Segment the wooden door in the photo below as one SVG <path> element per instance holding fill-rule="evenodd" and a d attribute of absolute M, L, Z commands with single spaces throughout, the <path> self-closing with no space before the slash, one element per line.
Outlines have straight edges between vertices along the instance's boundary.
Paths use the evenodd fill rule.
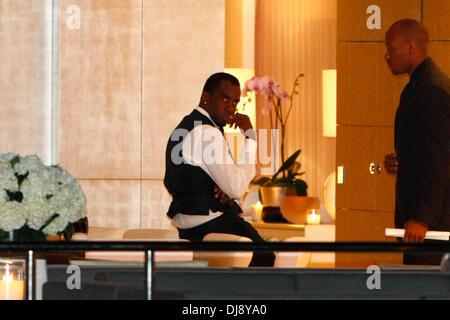
<path fill-rule="evenodd" d="M 375 174 L 370 173 L 371 164 L 376 164 L 376 158 L 375 149 L 377 131 L 375 127 L 361 127 L 339 126 L 337 129 L 337 153 L 336 158 L 338 167 L 343 167 L 344 172 L 343 183 L 338 182 L 336 185 L 336 208 L 374 210 L 376 205 L 376 194 L 375 189 L 376 185 Z"/>
<path fill-rule="evenodd" d="M 396 238 L 385 236 L 385 229 L 394 227 L 394 212 L 388 212 L 363 210 L 337 209 L 336 214 L 336 241 L 354 242 L 392 242 L 397 241 Z M 402 253 L 380 252 L 341 252 L 336 254 L 336 261 L 335 266 L 339 268 L 366 268 L 371 265 L 379 265 L 380 263 L 397 264 L 401 264 L 403 259 Z"/>
<path fill-rule="evenodd" d="M 392 127 L 376 127 L 376 136 L 375 161 L 377 169 L 375 176 L 375 211 L 383 211 L 394 212 L 395 208 L 395 175 L 388 174 L 384 168 L 383 164 L 385 155 L 389 154 L 394 152 L 394 131 Z"/>

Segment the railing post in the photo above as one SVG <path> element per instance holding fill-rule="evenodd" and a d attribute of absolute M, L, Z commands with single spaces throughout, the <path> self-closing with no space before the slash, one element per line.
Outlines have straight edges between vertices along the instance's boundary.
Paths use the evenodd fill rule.
<path fill-rule="evenodd" d="M 151 250 L 146 250 L 145 260 L 146 274 L 146 286 L 147 300 L 152 300 L 153 296 L 153 259 L 153 251 Z"/>
<path fill-rule="evenodd" d="M 27 263 L 26 271 L 27 275 L 26 277 L 27 281 L 27 288 L 26 293 L 27 291 L 27 295 L 26 299 L 29 300 L 33 300 L 34 296 L 34 255 L 32 250 L 28 250 Z"/>

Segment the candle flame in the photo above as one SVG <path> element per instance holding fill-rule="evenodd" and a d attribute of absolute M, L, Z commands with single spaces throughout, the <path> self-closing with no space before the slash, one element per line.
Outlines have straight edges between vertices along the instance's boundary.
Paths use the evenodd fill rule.
<path fill-rule="evenodd" d="M 256 210 L 258 210 L 258 211 L 262 209 L 262 206 L 261 201 L 260 203 L 259 201 L 255 204 L 250 205 Z"/>
<path fill-rule="evenodd" d="M 9 282 L 10 282 L 14 279 L 13 278 L 12 274 L 10 274 L 9 269 L 9 264 L 6 264 L 6 272 L 3 276 L 3 280 Z"/>

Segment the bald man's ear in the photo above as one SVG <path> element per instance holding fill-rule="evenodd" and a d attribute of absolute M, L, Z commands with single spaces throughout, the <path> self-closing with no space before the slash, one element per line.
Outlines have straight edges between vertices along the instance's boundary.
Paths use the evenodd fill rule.
<path fill-rule="evenodd" d="M 416 55 L 421 54 L 424 52 L 426 52 L 426 45 L 425 45 L 419 41 L 421 40 L 415 39 L 417 40 L 411 40 L 409 44 L 409 47 L 410 55 Z"/>
<path fill-rule="evenodd" d="M 408 44 L 409 55 L 411 56 L 415 54 L 417 52 L 418 48 L 417 43 L 413 40 L 411 40 Z"/>

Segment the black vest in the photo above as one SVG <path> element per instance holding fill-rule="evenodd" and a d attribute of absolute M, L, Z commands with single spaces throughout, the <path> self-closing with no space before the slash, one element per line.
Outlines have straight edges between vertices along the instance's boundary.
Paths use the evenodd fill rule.
<path fill-rule="evenodd" d="M 167 214 L 171 219 L 178 213 L 194 215 L 208 215 L 210 210 L 213 212 L 238 213 L 243 212 L 234 200 L 224 204 L 214 197 L 214 188 L 216 184 L 206 172 L 202 168 L 188 164 L 183 160 L 182 153 L 182 143 L 187 134 L 194 129 L 195 126 L 205 124 L 214 126 L 211 120 L 197 110 L 193 110 L 191 114 L 185 116 L 176 128 L 169 139 L 166 150 L 166 168 L 164 180 L 164 184 L 173 198 L 170 206 L 168 210 Z"/>

